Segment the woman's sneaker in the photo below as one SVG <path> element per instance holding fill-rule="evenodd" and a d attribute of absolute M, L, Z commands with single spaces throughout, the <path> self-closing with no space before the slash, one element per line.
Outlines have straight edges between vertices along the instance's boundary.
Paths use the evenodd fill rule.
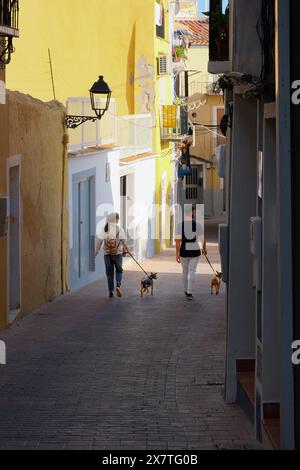
<path fill-rule="evenodd" d="M 122 296 L 121 288 L 120 287 L 116 287 L 116 293 L 118 298 L 121 298 Z"/>
<path fill-rule="evenodd" d="M 110 299 L 114 298 L 114 294 L 115 293 L 111 292 L 110 291 L 109 296 Z"/>
<path fill-rule="evenodd" d="M 193 300 L 193 295 L 189 293 L 185 292 L 185 294 L 188 300 Z"/>

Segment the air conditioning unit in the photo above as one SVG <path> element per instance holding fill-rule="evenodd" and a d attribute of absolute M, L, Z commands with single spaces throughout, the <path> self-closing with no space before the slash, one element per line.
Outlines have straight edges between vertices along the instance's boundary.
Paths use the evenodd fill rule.
<path fill-rule="evenodd" d="M 157 60 L 158 64 L 158 75 L 170 75 L 171 73 L 171 59 L 169 56 L 165 55 L 164 56 L 160 56 Z"/>

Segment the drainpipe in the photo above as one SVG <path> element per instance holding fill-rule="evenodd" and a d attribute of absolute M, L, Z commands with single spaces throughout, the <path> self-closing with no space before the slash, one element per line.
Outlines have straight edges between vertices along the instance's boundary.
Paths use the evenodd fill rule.
<path fill-rule="evenodd" d="M 187 71 L 184 72 L 185 76 L 185 97 L 188 98 L 189 98 L 189 72 Z"/>

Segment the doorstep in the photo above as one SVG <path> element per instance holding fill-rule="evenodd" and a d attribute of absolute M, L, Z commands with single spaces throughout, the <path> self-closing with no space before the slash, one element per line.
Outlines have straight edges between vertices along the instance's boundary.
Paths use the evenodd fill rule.
<path fill-rule="evenodd" d="M 8 314 L 8 322 L 10 326 L 18 317 L 21 313 L 21 310 L 19 309 L 15 309 L 17 310 L 10 310 Z"/>
<path fill-rule="evenodd" d="M 254 422 L 255 393 L 255 360 L 237 360 L 236 363 L 237 390 L 237 402 L 239 405 L 245 412 L 251 421 Z"/>
<path fill-rule="evenodd" d="M 273 449 L 278 450 L 281 448 L 281 444 L 280 421 L 280 404 L 278 403 L 269 404 L 265 403 L 263 406 L 263 422 L 262 422 L 265 433 L 265 436 L 269 441 Z"/>

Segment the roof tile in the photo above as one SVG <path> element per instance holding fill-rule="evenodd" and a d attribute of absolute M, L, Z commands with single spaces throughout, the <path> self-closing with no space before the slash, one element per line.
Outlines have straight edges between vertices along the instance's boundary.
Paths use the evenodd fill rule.
<path fill-rule="evenodd" d="M 196 18 L 194 19 L 181 19 L 176 20 L 175 25 L 175 31 L 182 31 L 186 32 L 189 38 L 190 45 L 196 45 L 209 46 L 209 22 L 207 18 Z"/>

